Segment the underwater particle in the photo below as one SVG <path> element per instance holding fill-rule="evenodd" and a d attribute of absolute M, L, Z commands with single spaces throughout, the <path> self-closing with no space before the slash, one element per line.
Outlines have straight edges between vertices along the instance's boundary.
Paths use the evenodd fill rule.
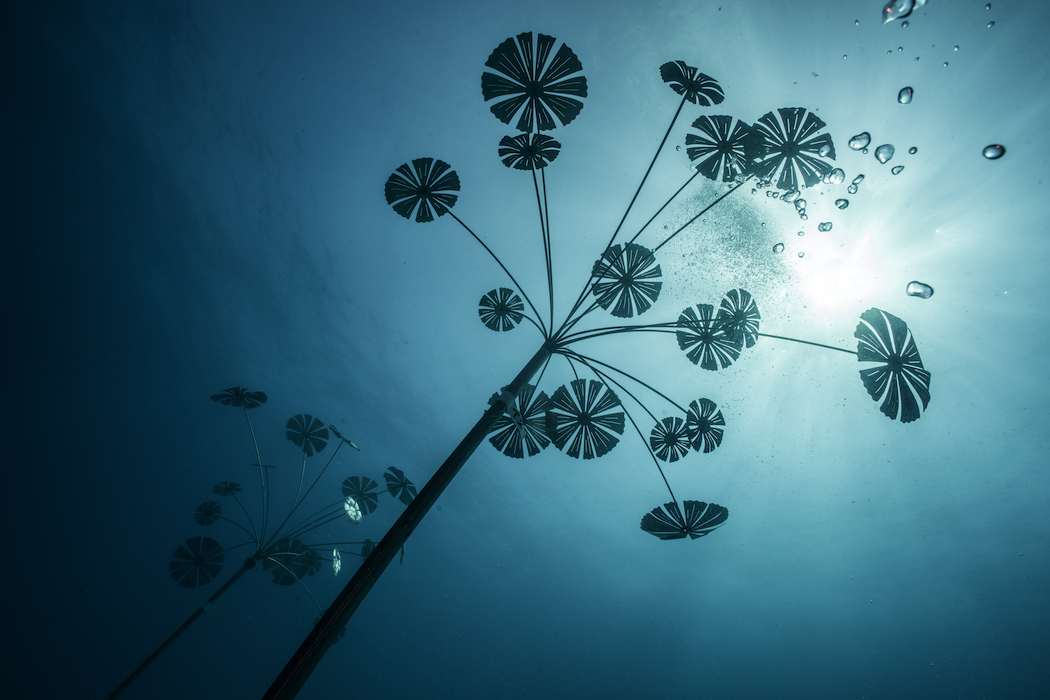
<path fill-rule="evenodd" d="M 995 22 L 994 21 L 990 21 L 987 25 L 987 28 L 991 28 L 995 26 Z"/>
<path fill-rule="evenodd" d="M 861 153 L 866 155 L 869 152 L 867 148 L 863 148 L 865 149 L 862 149 Z"/>
<path fill-rule="evenodd" d="M 852 180 L 852 185 L 856 186 L 858 185 L 864 180 L 865 176 L 864 174 L 860 174 Z"/>
<path fill-rule="evenodd" d="M 891 173 L 894 175 L 897 175 L 904 170 L 904 166 L 902 165 L 898 165 L 891 169 Z"/>
<path fill-rule="evenodd" d="M 829 182 L 836 185 L 841 184 L 845 178 L 845 174 L 843 170 L 839 168 L 834 168 L 829 175 Z"/>
<path fill-rule="evenodd" d="M 800 237 L 805 235 L 805 232 L 801 230 L 799 231 L 798 231 L 797 235 L 800 236 Z"/>
<path fill-rule="evenodd" d="M 848 142 L 849 147 L 853 150 L 860 150 L 865 148 L 870 144 L 871 140 L 870 134 L 867 132 L 863 132 L 854 136 Z"/>
<path fill-rule="evenodd" d="M 858 186 L 852 184 L 847 188 L 847 192 L 852 195 L 852 194 L 856 194 L 858 190 Z"/>
<path fill-rule="evenodd" d="M 915 62 L 918 62 L 920 59 L 920 57 L 916 56 L 914 59 Z"/>
<path fill-rule="evenodd" d="M 822 157 L 826 157 L 832 153 L 833 149 L 830 143 L 824 143 L 818 151 L 818 155 Z"/>
<path fill-rule="evenodd" d="M 800 212 L 805 210 L 807 204 L 805 199 L 799 199 L 795 200 L 795 209 Z"/>
<path fill-rule="evenodd" d="M 881 163 L 885 164 L 887 162 L 893 157 L 895 150 L 893 146 L 889 144 L 883 144 L 876 149 L 875 154 L 876 159 Z"/>
<path fill-rule="evenodd" d="M 833 226 L 832 222 L 823 222 L 818 225 L 818 230 L 822 232 L 826 232 L 831 230 Z"/>
<path fill-rule="evenodd" d="M 903 21 L 901 25 L 903 30 L 903 28 L 907 28 L 909 26 L 909 22 L 907 21 Z"/>
<path fill-rule="evenodd" d="M 849 200 L 842 198 L 844 199 L 837 199 L 834 204 L 840 209 L 846 209 L 849 205 Z"/>
<path fill-rule="evenodd" d="M 913 96 L 914 92 L 912 87 L 903 87 L 899 92 L 897 97 L 897 101 L 902 104 L 907 104 L 911 103 Z"/>
<path fill-rule="evenodd" d="M 934 291 L 932 287 L 919 281 L 912 281 L 907 286 L 906 291 L 908 295 L 925 299 L 929 298 L 933 295 Z"/>
<path fill-rule="evenodd" d="M 992 144 L 984 148 L 982 153 L 984 157 L 990 160 L 994 160 L 1000 158 L 1005 154 L 1006 150 L 1004 146 L 997 144 Z"/>
<path fill-rule="evenodd" d="M 913 155 L 918 152 L 916 147 L 911 147 L 908 152 L 909 154 Z"/>
<path fill-rule="evenodd" d="M 804 252 L 800 251 L 798 254 L 799 259 L 800 258 L 803 258 L 805 254 Z"/>
<path fill-rule="evenodd" d="M 779 253 L 783 252 L 785 247 L 783 243 L 778 243 L 773 246 L 773 252 L 775 253 Z"/>

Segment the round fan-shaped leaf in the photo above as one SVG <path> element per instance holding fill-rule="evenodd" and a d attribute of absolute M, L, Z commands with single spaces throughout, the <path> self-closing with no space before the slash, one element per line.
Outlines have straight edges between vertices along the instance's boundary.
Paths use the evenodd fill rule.
<path fill-rule="evenodd" d="M 384 476 L 387 483 L 388 492 L 393 496 L 400 499 L 403 504 L 409 505 L 416 495 L 416 488 L 410 480 L 405 476 L 403 472 L 395 467 L 391 466 L 384 472 Z"/>
<path fill-rule="evenodd" d="M 547 435 L 560 450 L 565 450 L 571 457 L 589 459 L 607 454 L 618 442 L 616 435 L 622 434 L 624 427 L 624 412 L 616 410 L 622 405 L 615 393 L 597 380 L 578 379 L 571 382 L 568 389 L 565 385 L 558 388 L 550 400 L 546 414 Z"/>
<path fill-rule="evenodd" d="M 498 154 L 504 164 L 508 167 L 521 170 L 536 170 L 544 168 L 558 156 L 561 144 L 551 137 L 541 134 L 521 134 L 514 137 L 506 136 L 500 141 Z"/>
<path fill-rule="evenodd" d="M 777 179 L 777 187 L 782 190 L 798 190 L 815 185 L 834 168 L 825 159 L 835 160 L 834 146 L 830 134 L 820 132 L 827 125 L 812 113 L 803 108 L 780 108 L 776 114 L 770 112 L 759 119 L 752 128 L 760 154 L 754 169 L 755 175 L 761 178 Z M 824 157 L 820 156 L 820 150 L 825 146 L 831 148 Z"/>
<path fill-rule="evenodd" d="M 267 397 L 265 393 L 260 391 L 250 391 L 244 388 L 238 387 L 231 387 L 218 394 L 211 395 L 211 399 L 226 405 L 248 409 L 254 408 L 259 406 L 267 401 Z"/>
<path fill-rule="evenodd" d="M 924 369 L 913 335 L 904 321 L 893 315 L 874 307 L 862 314 L 854 336 L 858 339 L 858 362 L 878 362 L 877 366 L 859 371 L 862 381 L 872 399 L 880 403 L 880 411 L 892 420 L 898 419 L 906 423 L 918 419 L 929 404 L 931 374 Z"/>
<path fill-rule="evenodd" d="M 235 482 L 221 482 L 213 487 L 213 492 L 221 496 L 231 496 L 238 493 L 242 490 L 241 486 Z"/>
<path fill-rule="evenodd" d="M 448 163 L 430 158 L 413 159 L 411 169 L 407 163 L 399 166 L 389 178 L 385 186 L 385 194 L 387 201 L 397 213 L 406 218 L 411 218 L 415 213 L 415 220 L 421 223 L 434 221 L 433 213 L 442 216 L 452 208 L 458 199 L 458 195 L 452 193 L 460 191 L 460 182 L 458 176 Z"/>
<path fill-rule="evenodd" d="M 195 588 L 207 583 L 218 574 L 221 569 L 224 556 L 222 548 L 217 541 L 207 537 L 198 536 L 189 539 L 175 550 L 169 566 L 172 578 L 181 586 L 188 588 Z"/>
<path fill-rule="evenodd" d="M 547 395 L 541 391 L 537 394 L 535 385 L 527 384 L 519 391 L 514 403 L 493 425 L 490 431 L 490 443 L 504 454 L 514 458 L 524 458 L 526 449 L 529 456 L 534 456 L 547 446 L 550 441 L 546 434 L 546 412 L 549 402 Z M 494 394 L 490 404 L 498 397 Z"/>
<path fill-rule="evenodd" d="M 222 511 L 221 507 L 216 501 L 208 501 L 199 505 L 196 509 L 194 516 L 195 521 L 201 525 L 210 525 L 217 521 L 221 515 Z"/>
<path fill-rule="evenodd" d="M 347 496 L 344 500 L 344 510 L 350 522 L 354 524 L 360 523 L 362 516 L 362 512 L 355 499 L 351 496 Z"/>
<path fill-rule="evenodd" d="M 564 44 L 549 58 L 556 41 L 554 37 L 538 34 L 534 47 L 533 32 L 526 32 L 504 41 L 492 53 L 484 65 L 498 72 L 484 72 L 481 81 L 484 101 L 497 100 L 489 109 L 503 123 L 510 124 L 513 118 L 520 113 L 516 127 L 521 132 L 547 131 L 556 127 L 554 116 L 565 126 L 578 116 L 583 106 L 581 99 L 587 96 L 587 79 L 580 74 L 583 66 L 570 48 Z"/>
<path fill-rule="evenodd" d="M 313 565 L 313 561 L 308 555 L 309 550 L 305 544 L 297 538 L 285 539 L 279 541 L 269 548 L 263 558 L 263 570 L 272 570 L 273 582 L 278 585 L 291 585 L 308 573 L 308 569 Z M 321 567 L 318 562 L 317 569 Z"/>
<path fill-rule="evenodd" d="M 720 104 L 724 99 L 724 92 L 714 78 L 698 72 L 696 68 L 689 66 L 682 60 L 665 63 L 660 68 L 660 73 L 662 78 L 677 94 L 682 95 L 691 103 L 703 106 L 709 106 L 713 104 Z"/>
<path fill-rule="evenodd" d="M 361 553 L 362 557 L 367 558 L 375 548 L 376 544 L 369 539 L 366 539 L 363 544 Z"/>
<path fill-rule="evenodd" d="M 730 335 L 713 317 L 714 309 L 712 305 L 698 304 L 695 310 L 691 307 L 684 310 L 678 319 L 676 336 L 680 347 L 686 354 L 689 360 L 705 369 L 713 371 L 727 367 L 738 358 L 744 342 L 742 335 Z"/>
<path fill-rule="evenodd" d="M 658 422 L 651 432 L 649 441 L 651 449 L 657 458 L 663 461 L 675 462 L 688 453 L 691 443 L 685 425 L 685 421 L 679 417 L 667 417 Z"/>
<path fill-rule="evenodd" d="M 677 503 L 673 501 L 665 504 L 663 508 L 657 507 L 642 517 L 641 529 L 663 540 L 682 539 L 688 536 L 693 539 L 705 536 L 724 523 L 728 518 L 728 509 L 716 504 L 687 500 L 683 502 L 685 509 L 684 517 Z"/>
<path fill-rule="evenodd" d="M 724 418 L 714 402 L 705 398 L 690 402 L 685 427 L 688 438 L 694 450 L 709 453 L 718 447 L 722 441 L 725 423 Z"/>
<path fill-rule="evenodd" d="M 601 307 L 610 311 L 616 317 L 627 318 L 644 313 L 658 297 L 662 284 L 659 280 L 662 273 L 653 253 L 645 247 L 630 242 L 624 250 L 618 243 L 608 249 L 594 265 L 592 273 L 596 280 L 592 287 L 592 291 Z"/>
<path fill-rule="evenodd" d="M 511 330 L 523 319 L 524 306 L 519 296 L 510 289 L 502 287 L 486 293 L 480 300 L 478 312 L 483 323 L 490 329 L 498 332 Z"/>
<path fill-rule="evenodd" d="M 344 497 L 350 497 L 354 499 L 363 514 L 367 514 L 371 513 L 376 509 L 378 502 L 378 494 L 374 491 L 378 486 L 377 482 L 367 477 L 354 476 L 346 478 L 342 484 L 342 493 Z"/>
<path fill-rule="evenodd" d="M 728 291 L 722 301 L 716 317 L 716 324 L 729 336 L 735 340 L 741 341 L 744 347 L 750 348 L 756 345 L 761 316 L 758 307 L 750 293 L 742 289 L 736 289 Z"/>
<path fill-rule="evenodd" d="M 698 172 L 709 179 L 716 181 L 732 182 L 739 176 L 749 174 L 754 168 L 754 160 L 758 153 L 754 147 L 757 141 L 751 137 L 751 126 L 730 116 L 708 116 L 704 115 L 694 121 L 692 125 L 700 134 L 688 133 L 685 138 L 686 152 Z"/>
<path fill-rule="evenodd" d="M 319 453 L 325 448 L 329 433 L 322 421 L 307 414 L 300 414 L 289 419 L 286 426 L 286 437 L 300 447 L 307 456 L 312 456 L 315 452 Z"/>

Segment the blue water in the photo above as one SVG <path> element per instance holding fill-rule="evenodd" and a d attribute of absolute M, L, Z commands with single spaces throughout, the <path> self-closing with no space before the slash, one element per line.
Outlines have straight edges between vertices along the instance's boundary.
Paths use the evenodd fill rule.
<path fill-rule="evenodd" d="M 303 452 L 284 435 L 290 416 L 312 414 L 349 438 L 295 517 L 341 500 L 343 479 L 362 475 L 379 482 L 378 508 L 355 526 L 341 517 L 305 537 L 329 560 L 333 542 L 379 540 L 405 507 L 385 491 L 384 471 L 395 465 L 420 489 L 543 340 L 531 322 L 497 334 L 478 321 L 479 298 L 510 280 L 451 215 L 422 224 L 399 217 L 386 202 L 383 185 L 398 166 L 426 156 L 450 163 L 462 184 L 452 212 L 494 250 L 549 322 L 546 273 L 533 178 L 500 162 L 499 140 L 518 131 L 494 118 L 480 91 L 486 58 L 507 38 L 531 31 L 557 37 L 581 60 L 588 91 L 579 116 L 549 132 L 562 146 L 546 173 L 556 320 L 563 320 L 627 207 L 682 99 L 660 77 L 660 65 L 679 59 L 717 80 L 725 100 L 714 107 L 685 104 L 617 240 L 625 243 L 691 174 L 685 138 L 700 115 L 728 115 L 752 124 L 776 109 L 801 107 L 825 123 L 845 182 L 804 188 L 805 221 L 775 186 L 746 182 L 655 254 L 663 275 L 659 299 L 641 320 L 591 313 L 579 329 L 666 320 L 744 287 L 761 308 L 761 332 L 855 352 L 860 314 L 877 307 L 906 321 L 931 380 L 929 405 L 916 422 L 887 419 L 862 385 L 853 355 L 762 336 L 729 366 L 711 372 L 691 363 L 670 333 L 624 334 L 580 342 L 572 349 L 627 371 L 680 405 L 710 397 L 726 419 L 718 449 L 661 465 L 676 498 L 726 506 L 729 520 L 704 538 L 662 541 L 639 529 L 640 518 L 672 497 L 630 420 L 608 455 L 579 461 L 552 445 L 537 456 L 512 460 L 484 442 L 386 571 L 299 697 L 1027 698 L 1045 693 L 1050 618 L 1046 360 L 1050 204 L 1045 195 L 1050 10 L 1037 3 L 932 0 L 907 18 L 881 25 L 879 2 L 698 2 L 376 3 L 122 2 L 95 7 L 61 2 L 9 11 L 5 52 L 4 401 L 5 652 L 0 658 L 6 698 L 104 698 L 252 554 L 251 537 L 228 521 L 198 526 L 193 510 L 211 499 L 251 532 L 245 513 L 211 487 L 233 480 L 256 527 L 263 510 L 257 457 L 243 412 L 208 398 L 231 386 L 266 392 L 268 401 L 249 412 L 270 483 L 270 533 L 286 516 L 297 491 Z M 277 586 L 262 565 L 247 573 L 125 692 L 130 698 L 261 697 L 362 559 L 345 545 L 338 577 L 327 560 L 302 585 Z M 218 578 L 194 590 L 178 586 L 168 572 L 175 548 L 195 536 L 211 536 L 227 550 Z M 652 248 L 728 188 L 698 176 L 637 240 Z M 651 412 L 616 390 L 643 435 L 677 408 L 634 382 L 619 379 Z M 548 396 L 589 369 L 556 357 L 538 383 Z M 304 492 L 334 452 L 335 439 L 306 462 Z M 864 130 L 873 138 L 867 155 L 846 144 Z M 913 280 L 937 290 L 927 299 L 905 293 Z M 981 156 L 990 143 L 1007 147 L 998 161 Z M 882 143 L 896 151 L 884 165 L 873 154 Z"/>

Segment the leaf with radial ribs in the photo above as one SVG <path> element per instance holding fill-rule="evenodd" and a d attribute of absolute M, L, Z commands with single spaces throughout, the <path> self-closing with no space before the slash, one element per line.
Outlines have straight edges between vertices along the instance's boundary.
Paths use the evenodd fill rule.
<path fill-rule="evenodd" d="M 756 141 L 748 138 L 751 134 L 751 126 L 730 116 L 708 116 L 704 115 L 694 121 L 691 127 L 701 132 L 699 136 L 688 132 L 685 138 L 686 152 L 698 172 L 707 178 L 716 181 L 731 182 L 739 175 L 748 175 L 753 168 L 753 159 L 757 154 L 751 146 Z"/>
<path fill-rule="evenodd" d="M 714 306 L 700 303 L 696 308 L 690 307 L 684 310 L 678 319 L 676 335 L 680 348 L 684 351 L 691 362 L 698 364 L 704 369 L 713 371 L 727 367 L 738 358 L 743 345 L 743 338 L 739 336 L 732 336 L 713 318 Z"/>
<path fill-rule="evenodd" d="M 803 108 L 782 108 L 777 110 L 777 116 L 771 111 L 759 119 L 752 127 L 756 145 L 761 153 L 753 173 L 760 178 L 777 179 L 777 188 L 787 191 L 813 186 L 834 168 L 825 159 L 835 160 L 834 146 L 830 134 L 818 134 L 826 125 L 820 118 Z M 819 152 L 826 145 L 830 151 L 823 158 Z"/>
<path fill-rule="evenodd" d="M 696 68 L 689 66 L 683 61 L 678 60 L 663 64 L 660 68 L 661 77 L 677 94 L 682 95 L 691 103 L 703 106 L 709 106 L 713 104 L 720 104 L 724 99 L 724 93 L 716 80 L 711 77 L 699 72 Z"/>
<path fill-rule="evenodd" d="M 302 449 L 306 456 L 312 456 L 314 452 L 318 453 L 324 449 L 329 436 L 328 430 L 320 420 L 308 414 L 300 414 L 289 419 L 286 425 L 286 437 Z"/>
<path fill-rule="evenodd" d="M 222 511 L 221 507 L 216 501 L 208 501 L 197 506 L 194 516 L 196 522 L 200 525 L 210 525 L 217 521 L 221 515 Z"/>
<path fill-rule="evenodd" d="M 371 513 L 376 509 L 378 502 L 378 494 L 374 491 L 378 486 L 377 482 L 367 477 L 353 476 L 344 480 L 342 484 L 342 493 L 344 497 L 352 497 L 364 515 Z"/>
<path fill-rule="evenodd" d="M 691 444 L 683 419 L 679 417 L 667 417 L 658 422 L 651 432 L 650 439 L 650 446 L 655 456 L 660 460 L 674 462 L 687 454 L 690 448 Z"/>
<path fill-rule="evenodd" d="M 387 470 L 384 475 L 387 484 L 388 492 L 393 496 L 400 499 L 403 504 L 409 505 L 416 495 L 416 488 L 410 480 L 405 475 L 402 471 L 395 467 L 391 466 Z"/>
<path fill-rule="evenodd" d="M 242 490 L 241 486 L 235 482 L 221 482 L 213 487 L 213 492 L 221 496 L 232 496 L 238 493 Z"/>
<path fill-rule="evenodd" d="M 523 317 L 524 306 L 519 296 L 510 289 L 502 287 L 487 293 L 480 299 L 478 311 L 480 318 L 487 328 L 497 332 L 513 330 Z"/>
<path fill-rule="evenodd" d="M 859 362 L 876 362 L 880 365 L 859 371 L 862 381 L 872 399 L 880 403 L 880 410 L 891 419 L 898 419 L 906 423 L 918 419 L 929 404 L 931 374 L 924 369 L 914 338 L 905 322 L 897 317 L 873 307 L 862 314 L 855 333 L 858 343 L 857 357 Z"/>
<path fill-rule="evenodd" d="M 387 201 L 397 213 L 406 218 L 411 218 L 414 212 L 416 222 L 423 223 L 434 221 L 434 211 L 441 217 L 452 208 L 458 199 L 458 195 L 452 193 L 460 191 L 460 182 L 458 176 L 448 163 L 430 158 L 420 158 L 412 161 L 412 168 L 407 164 L 401 164 L 389 178 L 385 186 L 385 194 Z"/>
<path fill-rule="evenodd" d="M 709 453 L 719 446 L 723 438 L 724 418 L 714 402 L 705 398 L 690 402 L 686 420 L 686 432 L 694 450 Z"/>
<path fill-rule="evenodd" d="M 224 405 L 228 405 L 248 409 L 254 408 L 259 406 L 267 401 L 267 397 L 265 393 L 260 391 L 250 391 L 244 388 L 238 387 L 234 387 L 224 390 L 222 393 L 211 395 L 211 399 Z"/>
<path fill-rule="evenodd" d="M 688 536 L 693 539 L 705 536 L 725 522 L 728 517 L 728 509 L 716 504 L 687 500 L 683 502 L 685 507 L 685 517 L 680 511 L 677 503 L 673 501 L 665 504 L 663 508 L 656 508 L 642 517 L 641 529 L 663 540 L 682 539 Z"/>
<path fill-rule="evenodd" d="M 221 571 L 224 556 L 222 547 L 215 540 L 208 537 L 197 536 L 189 539 L 175 550 L 169 566 L 171 576 L 179 585 L 188 588 L 194 588 L 206 584 Z"/>
<path fill-rule="evenodd" d="M 494 424 L 490 431 L 490 443 L 504 454 L 514 458 L 524 458 L 526 449 L 529 456 L 534 456 L 550 443 L 546 433 L 546 412 L 549 402 L 547 395 L 541 391 L 536 395 L 536 385 L 526 384 L 519 392 L 513 404 Z M 490 401 L 490 406 L 499 398 L 495 393 Z"/>
<path fill-rule="evenodd" d="M 601 307 L 612 312 L 615 317 L 626 318 L 645 313 L 657 298 L 662 287 L 660 266 L 656 263 L 654 254 L 645 247 L 630 242 L 624 250 L 619 244 L 609 247 L 599 260 L 595 262 L 592 273 L 596 280 L 592 287 L 592 291 Z"/>
<path fill-rule="evenodd" d="M 607 454 L 617 443 L 618 439 L 614 434 L 622 434 L 624 427 L 624 413 L 614 410 L 622 406 L 615 393 L 596 380 L 577 379 L 571 382 L 568 389 L 564 385 L 558 388 L 550 400 L 546 414 L 547 435 L 559 449 L 565 450 L 571 457 L 589 459 Z"/>
<path fill-rule="evenodd" d="M 502 138 L 499 145 L 498 154 L 505 166 L 520 170 L 536 170 L 544 168 L 558 156 L 561 147 L 560 143 L 551 137 L 539 133 L 529 134 L 524 133 L 514 137 L 508 136 Z"/>
<path fill-rule="evenodd" d="M 528 132 L 551 130 L 556 127 L 555 116 L 564 126 L 574 120 L 583 108 L 583 102 L 579 99 L 587 96 L 587 78 L 575 74 L 582 71 L 582 64 L 570 48 L 563 44 L 548 63 L 548 57 L 557 39 L 538 33 L 534 52 L 532 32 L 526 32 L 504 41 L 492 53 L 484 65 L 499 73 L 484 72 L 481 81 L 484 100 L 498 99 L 489 109 L 503 123 L 510 124 L 516 114 L 521 113 L 516 126 L 519 131 Z"/>
<path fill-rule="evenodd" d="M 761 316 L 757 305 L 750 293 L 743 289 L 736 289 L 728 291 L 722 300 L 716 319 L 716 324 L 729 336 L 735 340 L 742 341 L 745 347 L 750 348 L 756 345 Z"/>
<path fill-rule="evenodd" d="M 262 561 L 264 570 L 273 570 L 273 583 L 280 585 L 290 585 L 307 575 L 313 573 L 320 569 L 319 559 L 315 552 L 313 557 L 310 556 L 311 552 L 303 542 L 297 538 L 285 539 L 276 542 L 265 554 Z"/>

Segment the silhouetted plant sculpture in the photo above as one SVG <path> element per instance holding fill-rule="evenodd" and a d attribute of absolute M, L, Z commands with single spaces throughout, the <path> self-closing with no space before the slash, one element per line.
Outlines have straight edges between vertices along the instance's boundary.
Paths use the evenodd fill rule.
<path fill-rule="evenodd" d="M 220 574 L 227 552 L 249 546 L 252 550 L 239 570 L 164 642 L 109 698 L 116 697 L 206 610 L 214 609 L 215 602 L 246 572 L 261 562 L 263 570 L 270 572 L 273 582 L 280 586 L 301 585 L 320 612 L 324 610 L 302 580 L 321 571 L 324 562 L 330 562 L 334 576 L 339 576 L 344 555 L 368 556 L 375 545 L 369 540 L 310 543 L 303 538 L 319 528 L 345 518 L 355 525 L 377 508 L 379 495 L 377 482 L 365 476 L 350 476 L 342 482 L 340 497 L 290 525 L 291 521 L 344 445 L 360 449 L 333 425 L 326 426 L 321 420 L 309 414 L 294 415 L 287 422 L 285 436 L 301 450 L 302 456 L 297 489 L 288 512 L 279 525 L 271 530 L 269 521 L 271 493 L 270 474 L 277 467 L 263 464 L 249 411 L 267 402 L 266 393 L 233 387 L 210 397 L 218 403 L 242 409 L 250 431 L 260 480 L 261 512 L 254 519 L 238 496 L 243 490 L 239 483 L 225 480 L 211 489 L 221 499 L 232 499 L 244 517 L 243 522 L 227 517 L 218 501 L 210 500 L 197 506 L 193 518 L 200 526 L 210 526 L 220 521 L 230 522 L 247 536 L 246 540 L 226 550 L 213 538 L 195 535 L 176 548 L 169 569 L 174 581 L 184 588 L 196 588 L 207 584 Z M 389 467 L 384 474 L 389 495 L 408 506 L 416 495 L 415 485 L 397 467 Z M 308 458 L 318 455 L 326 449 L 333 436 L 339 442 L 304 494 L 303 485 Z"/>
<path fill-rule="evenodd" d="M 693 164 L 693 173 L 629 240 L 616 240 L 686 102 L 706 108 L 723 102 L 724 92 L 716 80 L 679 60 L 661 65 L 659 75 L 681 99 L 668 127 L 629 204 L 589 272 L 589 277 L 560 324 L 555 317 L 547 175 L 562 145 L 540 132 L 573 123 L 583 109 L 588 87 L 576 54 L 552 37 L 528 32 L 506 39 L 489 55 L 481 80 L 482 96 L 498 120 L 523 132 L 500 140 L 496 154 L 508 168 L 530 173 L 537 206 L 547 279 L 547 308 L 543 314 L 501 259 L 452 209 L 459 195 L 459 178 L 446 162 L 425 157 L 397 167 L 385 185 L 386 199 L 396 213 L 425 224 L 447 214 L 482 246 L 508 277 L 509 285 L 486 292 L 478 305 L 480 320 L 492 331 L 509 332 L 525 318 L 541 333 L 541 348 L 509 384 L 489 399 L 489 409 L 443 464 L 364 563 L 274 683 L 265 698 L 292 698 L 398 549 L 484 438 L 503 454 L 518 459 L 536 455 L 552 443 L 571 457 L 589 460 L 604 457 L 617 446 L 628 423 L 647 448 L 672 500 L 642 515 L 641 529 L 662 540 L 705 537 L 728 520 L 728 508 L 699 500 L 678 501 L 660 464 L 682 461 L 691 452 L 710 454 L 721 446 L 728 423 L 713 399 L 701 397 L 682 404 L 631 374 L 576 349 L 588 341 L 617 334 L 647 332 L 674 335 L 689 361 L 707 371 L 725 371 L 762 337 L 783 339 L 855 354 L 860 361 L 879 364 L 860 373 L 865 387 L 887 416 L 906 422 L 916 419 L 928 402 L 929 373 L 923 369 L 910 332 L 900 319 L 874 308 L 864 313 L 857 334 L 858 352 L 759 332 L 761 313 L 750 292 L 731 288 L 717 305 L 698 302 L 665 321 L 576 330 L 582 320 L 600 307 L 621 320 L 652 313 L 663 285 L 656 255 L 663 246 L 748 181 L 783 191 L 766 193 L 790 204 L 805 218 L 800 190 L 826 182 L 840 183 L 842 171 L 831 166 L 836 150 L 823 121 L 804 108 L 790 107 L 767 112 L 752 125 L 730 116 L 706 115 L 696 118 L 684 141 Z M 657 216 L 699 176 L 728 184 L 727 190 L 662 239 L 646 245 L 635 243 Z M 537 388 L 554 356 L 563 358 L 576 379 L 547 393 Z M 666 403 L 673 415 L 659 419 L 640 398 L 643 393 Z M 646 439 L 634 414 L 645 412 L 654 426 Z"/>

